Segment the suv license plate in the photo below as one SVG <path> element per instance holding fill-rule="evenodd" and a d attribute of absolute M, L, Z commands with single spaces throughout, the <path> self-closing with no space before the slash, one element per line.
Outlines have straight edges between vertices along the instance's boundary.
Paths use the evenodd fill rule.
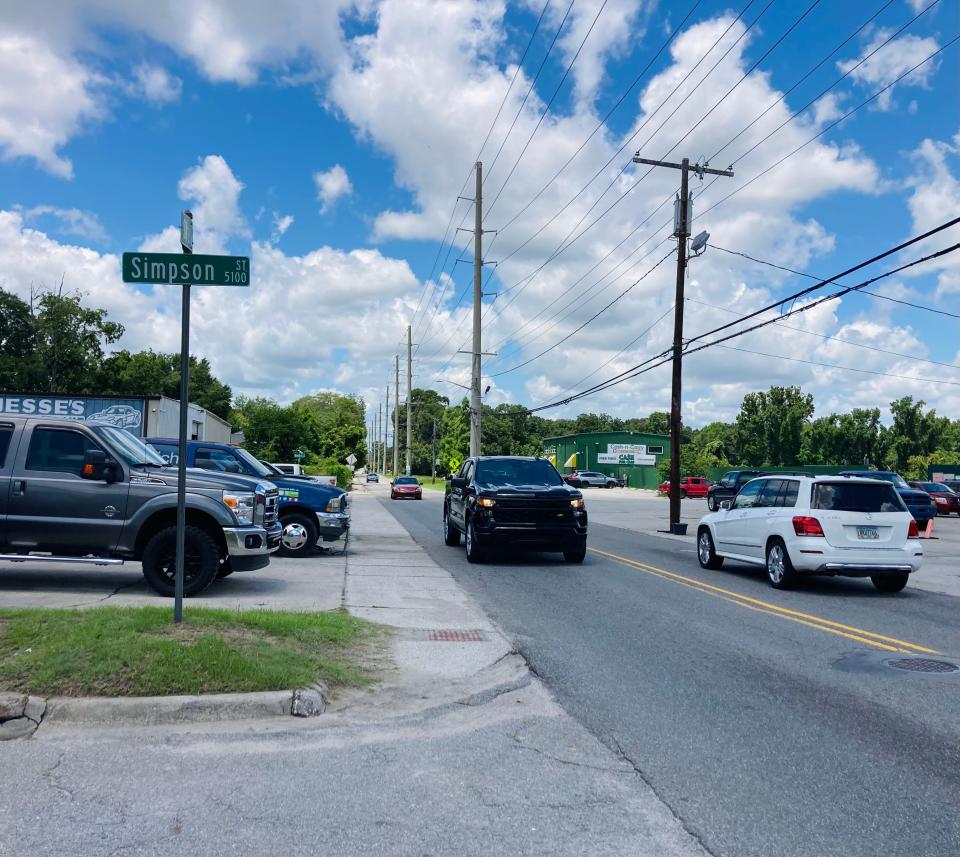
<path fill-rule="evenodd" d="M 875 540 L 879 538 L 878 528 L 871 526 L 857 526 L 857 535 L 858 539 L 867 540 Z"/>

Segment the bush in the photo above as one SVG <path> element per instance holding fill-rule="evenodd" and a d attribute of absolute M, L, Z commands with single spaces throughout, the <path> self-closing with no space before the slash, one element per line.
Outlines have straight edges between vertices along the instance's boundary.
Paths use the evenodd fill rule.
<path fill-rule="evenodd" d="M 345 465 L 339 463 L 333 458 L 320 459 L 319 463 L 304 468 L 305 472 L 311 475 L 336 476 L 337 482 L 337 486 L 346 490 L 350 490 L 352 483 L 353 475 L 353 471 Z"/>

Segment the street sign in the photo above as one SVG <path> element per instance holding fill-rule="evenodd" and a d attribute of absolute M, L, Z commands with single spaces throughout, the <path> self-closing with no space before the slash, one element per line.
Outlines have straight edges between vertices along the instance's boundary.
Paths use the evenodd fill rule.
<path fill-rule="evenodd" d="M 347 464 L 351 466 L 355 465 L 358 459 L 353 453 L 349 454 L 346 459 Z"/>
<path fill-rule="evenodd" d="M 302 460 L 305 456 L 304 452 L 298 449 L 293 452 L 293 457 L 298 460 Z"/>
<path fill-rule="evenodd" d="M 457 471 L 461 465 L 461 462 L 459 458 L 455 456 L 450 458 L 448 463 L 451 471 Z"/>
<path fill-rule="evenodd" d="M 187 284 L 201 286 L 229 286 L 244 287 L 250 285 L 250 272 L 249 257 L 147 253 L 124 253 L 122 259 L 122 280 L 127 283 L 154 284 Z"/>
<path fill-rule="evenodd" d="M 181 212 L 181 236 L 180 240 L 184 253 L 192 254 L 193 248 L 193 215 L 188 209 Z"/>

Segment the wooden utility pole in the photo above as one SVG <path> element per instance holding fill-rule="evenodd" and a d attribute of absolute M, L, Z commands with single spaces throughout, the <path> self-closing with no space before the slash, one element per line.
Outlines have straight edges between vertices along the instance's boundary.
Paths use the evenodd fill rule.
<path fill-rule="evenodd" d="M 393 472 L 393 476 L 395 479 L 399 471 L 399 374 L 399 355 L 395 355 L 395 399 L 394 422 Z"/>
<path fill-rule="evenodd" d="M 479 160 L 476 164 L 474 273 L 471 393 L 470 456 L 479 456 L 481 447 L 481 412 L 482 402 L 480 389 L 481 379 L 481 327 L 482 305 L 482 164 Z"/>
<path fill-rule="evenodd" d="M 387 473 L 388 441 L 388 430 L 390 419 L 389 407 L 390 395 L 389 383 L 386 387 L 386 402 L 383 426 L 383 467 L 382 472 Z"/>
<path fill-rule="evenodd" d="M 406 453 L 405 472 L 407 476 L 411 475 L 412 443 L 412 333 L 411 326 L 407 325 L 407 391 L 406 414 Z"/>
<path fill-rule="evenodd" d="M 682 362 L 685 271 L 687 258 L 687 242 L 692 218 L 689 211 L 688 173 L 690 168 L 689 159 L 684 157 L 680 163 L 641 158 L 638 152 L 633 159 L 634 163 L 679 169 L 681 173 L 681 187 L 678 202 L 678 212 L 675 222 L 678 247 L 675 305 L 675 318 L 673 348 L 670 430 L 670 478 L 669 511 L 671 532 L 679 531 L 681 502 L 680 491 L 680 441 L 682 410 Z M 704 174 L 732 177 L 734 171 L 711 169 L 705 166 L 694 165 L 693 170 L 702 178 Z"/>

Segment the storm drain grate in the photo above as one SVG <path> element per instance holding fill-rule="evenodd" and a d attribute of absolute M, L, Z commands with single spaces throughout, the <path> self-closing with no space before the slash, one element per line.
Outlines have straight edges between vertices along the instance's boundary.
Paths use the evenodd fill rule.
<path fill-rule="evenodd" d="M 960 671 L 960 666 L 950 662 L 925 658 L 903 658 L 888 661 L 888 665 L 897 669 L 927 673 L 950 673 Z"/>
<path fill-rule="evenodd" d="M 429 631 L 428 639 L 432 641 L 475 642 L 485 641 L 486 637 L 482 631 L 474 630 L 438 629 Z"/>

